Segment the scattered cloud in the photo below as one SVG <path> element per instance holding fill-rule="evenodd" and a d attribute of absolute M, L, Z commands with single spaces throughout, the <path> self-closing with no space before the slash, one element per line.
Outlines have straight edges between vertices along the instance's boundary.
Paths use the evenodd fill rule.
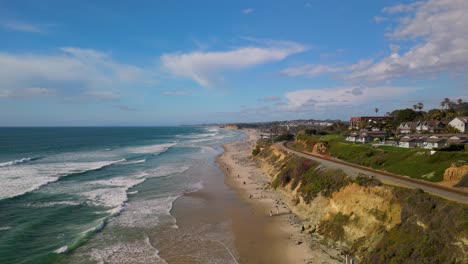
<path fill-rule="evenodd" d="M 163 54 L 161 57 L 163 67 L 171 72 L 175 75 L 192 79 L 199 84 L 205 87 L 211 87 L 222 82 L 219 74 L 227 70 L 238 70 L 270 62 L 283 60 L 290 55 L 305 51 L 307 47 L 298 43 L 287 41 L 269 41 L 264 41 L 264 46 L 249 46 L 227 51 L 221 51 L 201 52 L 199 51 L 188 53 Z"/>
<path fill-rule="evenodd" d="M 282 100 L 282 98 L 278 96 L 265 96 L 267 97 L 263 97 L 259 99 L 260 101 L 265 102 L 278 102 Z"/>
<path fill-rule="evenodd" d="M 23 32 L 30 33 L 46 33 L 46 31 L 44 27 L 39 25 L 25 22 L 15 21 L 0 21 L 0 27 L 6 29 L 6 30 Z"/>
<path fill-rule="evenodd" d="M 16 54 L 0 53 L 0 97 L 34 97 L 55 96 L 66 100 L 80 98 L 93 98 L 100 101 L 112 101 L 119 100 L 118 89 L 130 84 L 145 84 L 152 81 L 148 71 L 139 67 L 114 61 L 110 54 L 90 49 L 83 49 L 71 47 L 62 48 L 56 53 L 47 55 L 25 54 Z"/>
<path fill-rule="evenodd" d="M 245 9 L 241 12 L 244 14 L 250 14 L 254 12 L 254 9 L 250 8 L 246 8 L 248 9 Z"/>
<path fill-rule="evenodd" d="M 342 66 L 336 65 L 337 66 L 329 65 L 311 65 L 309 64 L 296 67 L 290 67 L 283 70 L 282 74 L 292 77 L 302 76 L 311 77 L 315 77 L 321 75 L 333 73 L 340 73 L 344 72 L 357 70 L 362 69 L 366 67 L 372 63 L 372 60 L 366 59 L 367 60 L 362 60 L 355 64 L 349 65 L 340 65 Z"/>
<path fill-rule="evenodd" d="M 283 108 L 287 110 L 302 110 L 311 108 L 315 110 L 325 110 L 331 107 L 354 106 L 361 105 L 365 103 L 374 102 L 383 99 L 393 98 L 399 96 L 415 91 L 415 88 L 385 87 L 339 87 L 341 88 L 323 89 L 308 89 L 295 91 L 286 93 L 285 95 L 287 103 Z"/>
<path fill-rule="evenodd" d="M 0 98 L 18 98 L 37 97 L 52 97 L 56 96 L 56 91 L 52 89 L 39 87 L 32 87 L 28 88 L 25 88 L 13 90 L 0 90 Z"/>
<path fill-rule="evenodd" d="M 373 83 L 400 78 L 428 76 L 434 78 L 437 73 L 449 73 L 453 76 L 458 76 L 467 72 L 468 68 L 468 27 L 468 15 L 468 0 L 429 0 L 415 2 L 408 4 L 402 4 L 386 7 L 381 11 L 388 15 L 387 19 L 397 21 L 392 30 L 385 35 L 393 43 L 389 45 L 390 54 L 378 60 L 362 60 L 355 64 L 347 65 L 338 64 L 316 65 L 309 64 L 285 69 L 281 72 L 288 76 L 303 76 L 314 77 L 320 75 L 333 73 L 346 80 L 357 82 L 368 82 Z M 376 22 L 383 21 L 382 17 L 376 17 Z M 406 47 L 402 51 L 401 46 Z"/>
<path fill-rule="evenodd" d="M 165 91 L 161 92 L 162 95 L 175 96 L 186 96 L 191 95 L 191 91 L 187 90 L 178 89 L 180 90 L 175 90 Z"/>
<path fill-rule="evenodd" d="M 423 1 L 417 1 L 410 4 L 398 4 L 393 6 L 387 7 L 386 7 L 381 11 L 385 13 L 391 13 L 389 14 L 396 13 L 400 13 L 411 12 L 413 11 L 424 3 Z M 436 0 L 438 1 L 440 0 Z"/>
<path fill-rule="evenodd" d="M 468 15 L 468 1 L 462 0 L 430 0 L 426 2 L 417 2 L 407 5 L 399 5 L 387 8 L 382 11 L 389 13 L 406 12 L 415 11 L 400 19 L 396 28 L 386 36 L 395 41 L 411 41 L 416 43 L 406 51 L 400 54 L 399 49 L 391 48 L 393 53 L 365 69 L 356 71 L 349 74 L 348 79 L 361 79 L 375 81 L 379 81 L 402 77 L 407 77 L 447 72 L 466 72 L 468 68 L 468 27 Z"/>
<path fill-rule="evenodd" d="M 376 16 L 375 15 L 374 20 L 377 24 L 379 24 L 387 20 L 387 19 L 386 17 Z"/>

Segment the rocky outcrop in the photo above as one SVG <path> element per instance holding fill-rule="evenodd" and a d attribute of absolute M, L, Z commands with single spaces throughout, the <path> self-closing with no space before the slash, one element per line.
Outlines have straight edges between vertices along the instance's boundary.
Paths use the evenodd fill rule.
<path fill-rule="evenodd" d="M 465 177 L 468 177 L 468 165 L 464 165 L 460 166 L 452 165 L 452 166 L 445 170 L 443 184 L 454 186 L 458 185 Z M 461 186 L 464 187 L 468 187 L 468 186 Z"/>
<path fill-rule="evenodd" d="M 317 154 L 326 154 L 327 148 L 327 147 L 326 143 L 322 142 L 315 144 L 312 150 L 312 153 Z"/>

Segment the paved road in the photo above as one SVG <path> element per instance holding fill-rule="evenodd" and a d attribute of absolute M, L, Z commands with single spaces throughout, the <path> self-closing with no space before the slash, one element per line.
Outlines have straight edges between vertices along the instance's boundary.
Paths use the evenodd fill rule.
<path fill-rule="evenodd" d="M 289 142 L 278 142 L 276 146 L 290 153 L 312 160 L 319 162 L 326 167 L 333 168 L 337 168 L 342 170 L 352 177 L 355 177 L 360 174 L 368 175 L 380 180 L 384 183 L 408 188 L 419 188 L 429 193 L 451 200 L 468 204 L 468 192 L 463 190 L 444 186 L 425 181 L 381 171 L 376 170 L 337 159 L 301 151 L 294 149 L 287 144 Z"/>

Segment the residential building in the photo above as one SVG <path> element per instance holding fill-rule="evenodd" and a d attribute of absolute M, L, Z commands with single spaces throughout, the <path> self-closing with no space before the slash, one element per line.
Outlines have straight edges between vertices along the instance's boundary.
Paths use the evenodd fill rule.
<path fill-rule="evenodd" d="M 414 133 L 418 124 L 418 122 L 404 122 L 399 125 L 398 130 L 400 134 L 407 134 Z"/>
<path fill-rule="evenodd" d="M 349 128 L 352 129 L 360 129 L 363 124 L 372 126 L 373 124 L 380 123 L 378 122 L 384 123 L 389 119 L 392 117 L 384 116 L 357 116 L 355 117 L 351 117 L 350 120 L 350 124 Z"/>
<path fill-rule="evenodd" d="M 448 121 L 441 121 L 436 120 L 432 121 L 421 121 L 417 123 L 416 128 L 415 128 L 417 132 L 422 133 L 436 133 L 441 131 L 445 129 L 445 128 L 448 123 Z"/>
<path fill-rule="evenodd" d="M 416 137 L 412 137 L 414 136 L 407 135 L 400 139 L 399 143 L 398 141 L 398 146 L 404 148 L 414 148 L 419 146 L 420 142 L 420 140 Z"/>
<path fill-rule="evenodd" d="M 455 117 L 451 122 L 450 120 L 449 125 L 457 129 L 461 132 L 463 133 L 468 132 L 468 116 L 463 116 L 459 117 Z"/>
<path fill-rule="evenodd" d="M 347 135 L 346 137 L 346 141 L 352 142 L 367 143 L 375 142 L 376 140 L 381 141 L 385 140 L 385 138 L 389 135 L 385 132 L 381 131 L 361 131 L 359 132 L 353 132 Z"/>

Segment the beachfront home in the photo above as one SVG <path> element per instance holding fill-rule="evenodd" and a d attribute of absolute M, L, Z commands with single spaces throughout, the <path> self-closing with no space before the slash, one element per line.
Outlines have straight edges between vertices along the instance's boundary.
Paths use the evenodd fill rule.
<path fill-rule="evenodd" d="M 353 132 L 347 135 L 346 137 L 346 141 L 352 142 L 365 143 L 369 143 L 377 141 L 383 141 L 389 135 L 385 132 L 381 131 L 361 131 L 359 132 Z"/>
<path fill-rule="evenodd" d="M 448 142 L 448 137 L 443 135 L 432 135 L 427 139 L 427 143 L 424 147 L 428 149 L 439 148 L 444 147 L 448 145 L 447 140 Z"/>
<path fill-rule="evenodd" d="M 446 121 L 441 121 L 437 120 L 433 121 L 419 121 L 415 129 L 420 133 L 436 133 L 441 131 L 444 130 L 448 122 Z"/>
<path fill-rule="evenodd" d="M 380 123 L 384 123 L 389 119 L 392 117 L 384 116 L 358 116 L 356 117 L 351 117 L 350 120 L 350 124 L 349 129 L 358 129 L 368 125 L 372 126 L 380 122 Z"/>
<path fill-rule="evenodd" d="M 449 125 L 457 129 L 461 132 L 463 133 L 468 132 L 468 116 L 464 116 L 460 117 L 455 117 L 451 122 L 450 120 Z"/>
<path fill-rule="evenodd" d="M 349 142 L 358 142 L 359 140 L 359 136 L 361 135 L 357 132 L 353 132 L 351 133 L 346 135 L 346 139 L 345 140 Z"/>
<path fill-rule="evenodd" d="M 416 127 L 418 124 L 418 122 L 404 122 L 400 124 L 398 128 L 399 133 L 404 134 L 409 134 L 415 131 L 416 131 Z"/>
<path fill-rule="evenodd" d="M 457 134 L 450 137 L 449 137 L 447 141 L 448 145 L 467 145 L 468 143 L 468 135 L 461 134 Z"/>
<path fill-rule="evenodd" d="M 439 132 L 445 128 L 448 122 L 446 121 L 440 121 L 437 120 L 433 121 L 426 121 L 408 122 L 404 122 L 399 125 L 398 130 L 400 134 L 408 134 L 416 132 L 419 133 L 435 133 Z"/>
<path fill-rule="evenodd" d="M 420 141 L 417 137 L 409 135 L 407 135 L 400 139 L 399 143 L 398 141 L 398 146 L 404 148 L 414 148 L 419 146 Z"/>

